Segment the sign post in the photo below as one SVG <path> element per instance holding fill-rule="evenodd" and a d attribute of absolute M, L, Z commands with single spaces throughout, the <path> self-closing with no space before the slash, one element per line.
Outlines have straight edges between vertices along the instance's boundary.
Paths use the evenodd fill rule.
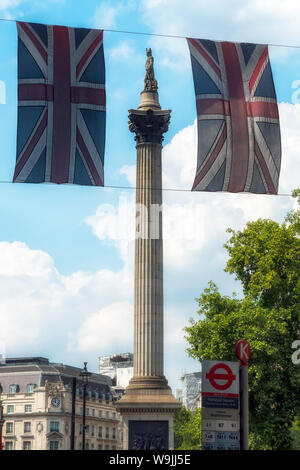
<path fill-rule="evenodd" d="M 0 451 L 4 450 L 3 449 L 2 436 L 2 431 L 4 422 L 3 415 L 3 410 L 2 399 L 0 396 Z"/>
<path fill-rule="evenodd" d="M 248 391 L 248 362 L 251 356 L 251 349 L 249 343 L 245 340 L 239 340 L 236 344 L 236 354 L 240 361 L 239 375 L 240 379 L 240 446 L 241 450 L 249 450 L 249 414 Z"/>
<path fill-rule="evenodd" d="M 239 368 L 237 362 L 217 361 L 208 360 L 202 362 L 202 450 L 240 450 L 240 435 L 239 430 L 240 426 L 239 417 Z"/>

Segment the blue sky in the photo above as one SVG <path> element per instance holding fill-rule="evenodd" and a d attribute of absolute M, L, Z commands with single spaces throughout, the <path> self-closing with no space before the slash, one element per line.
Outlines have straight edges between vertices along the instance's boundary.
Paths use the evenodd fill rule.
<path fill-rule="evenodd" d="M 7 356 L 28 355 L 44 355 L 52 360 L 80 366 L 86 359 L 91 369 L 96 370 L 98 355 L 132 351 L 133 295 L 133 241 L 129 230 L 134 220 L 134 190 L 69 186 L 0 183 L 0 340 L 5 347 Z M 210 280 L 215 280 L 223 293 L 240 292 L 240 286 L 223 271 L 227 258 L 222 244 L 227 240 L 226 227 L 242 229 L 247 220 L 265 217 L 280 221 L 293 205 L 291 197 L 175 192 L 164 191 L 165 321 L 165 372 L 173 389 L 180 386 L 179 378 L 183 371 L 199 371 L 199 363 L 188 358 L 182 328 L 187 325 L 189 317 L 196 317 L 197 305 L 195 301 Z M 192 184 L 196 162 L 195 101 L 188 49 L 184 39 L 105 31 L 104 38 L 107 84 L 107 124 L 105 166 L 106 185 L 134 186 L 136 153 L 133 136 L 128 129 L 128 109 L 137 107 L 143 86 L 146 47 L 152 47 L 161 106 L 172 111 L 169 131 L 165 136 L 163 156 L 163 179 L 165 188 L 189 189 Z M 0 0 L 0 18 L 112 30 L 196 37 L 210 39 L 300 46 L 299 19 L 300 5 L 294 0 L 279 2 L 277 9 L 269 0 L 246 2 L 237 1 L 147 0 L 110 1 L 86 0 L 83 9 L 81 1 L 73 0 Z M 279 192 L 288 195 L 299 184 L 300 106 L 297 93 L 300 86 L 300 49 L 271 46 L 270 53 L 280 113 L 283 153 Z M 16 25 L 13 21 L 0 21 L 0 79 L 6 87 L 5 103 L 0 104 L 0 181 L 11 181 L 14 169 L 15 155 L 17 99 Z M 129 228 L 120 233 L 116 230 L 118 226 Z"/>

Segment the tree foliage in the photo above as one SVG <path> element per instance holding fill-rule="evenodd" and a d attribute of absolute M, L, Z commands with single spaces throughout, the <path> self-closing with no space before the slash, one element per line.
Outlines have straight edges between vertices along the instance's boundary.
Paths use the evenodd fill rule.
<path fill-rule="evenodd" d="M 300 450 L 300 418 L 297 418 L 293 424 L 292 429 L 291 427 L 292 445 L 292 449 L 295 450 Z"/>
<path fill-rule="evenodd" d="M 197 450 L 201 449 L 201 409 L 197 409 L 194 413 L 186 408 L 187 407 L 182 406 L 182 408 L 177 412 L 175 416 L 174 429 L 175 440 L 174 444 L 175 450 Z"/>
<path fill-rule="evenodd" d="M 250 343 L 253 352 L 249 367 L 250 448 L 263 449 L 288 449 L 292 447 L 291 427 L 299 411 L 299 380 L 296 375 L 298 366 L 292 363 L 291 356 L 293 351 L 291 347 L 293 341 L 299 338 L 300 300 L 300 211 L 291 211 L 282 224 L 269 220 L 260 219 L 255 222 L 249 222 L 243 231 L 229 230 L 231 237 L 225 246 L 229 254 L 229 259 L 225 270 L 235 275 L 237 280 L 241 281 L 244 291 L 244 298 L 222 296 L 215 284 L 211 282 L 198 299 L 200 320 L 190 320 L 191 326 L 185 328 L 186 336 L 190 346 L 188 351 L 191 356 L 200 360 L 209 359 L 236 360 L 234 346 L 239 339 L 247 339 Z M 294 195 L 300 205 L 300 191 L 295 191 Z"/>

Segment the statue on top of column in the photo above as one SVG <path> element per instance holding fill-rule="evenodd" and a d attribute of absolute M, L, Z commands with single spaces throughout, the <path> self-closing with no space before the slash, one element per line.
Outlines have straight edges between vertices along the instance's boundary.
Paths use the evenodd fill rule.
<path fill-rule="evenodd" d="M 146 52 L 147 58 L 145 66 L 146 70 L 146 74 L 144 80 L 144 91 L 155 92 L 157 92 L 158 86 L 157 82 L 154 76 L 154 70 L 153 66 L 154 60 L 152 53 L 151 47 L 150 49 L 146 49 Z"/>

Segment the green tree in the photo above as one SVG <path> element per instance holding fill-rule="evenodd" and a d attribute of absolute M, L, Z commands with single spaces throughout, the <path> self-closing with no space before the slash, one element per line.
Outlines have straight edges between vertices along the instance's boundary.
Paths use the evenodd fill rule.
<path fill-rule="evenodd" d="M 190 346 L 188 352 L 191 356 L 200 360 L 211 359 L 236 360 L 234 346 L 239 339 L 247 339 L 250 343 L 253 352 L 249 367 L 250 448 L 261 449 L 290 449 L 292 445 L 291 427 L 299 412 L 299 381 L 296 374 L 299 367 L 292 363 L 291 356 L 293 351 L 291 347 L 293 341 L 299 338 L 300 300 L 300 210 L 289 212 L 283 224 L 268 220 L 259 220 L 247 223 L 244 230 L 236 232 L 230 229 L 231 237 L 225 246 L 229 254 L 229 259 L 225 270 L 236 275 L 236 279 L 241 281 L 244 291 L 244 298 L 222 296 L 215 284 L 211 282 L 198 299 L 200 320 L 190 320 L 191 326 L 185 328 L 186 336 Z M 300 190 L 293 192 L 300 205 Z"/>
<path fill-rule="evenodd" d="M 194 413 L 186 408 L 187 407 L 182 406 L 182 408 L 177 412 L 175 416 L 174 429 L 174 444 L 175 450 L 201 450 L 201 409 L 197 409 Z"/>
<path fill-rule="evenodd" d="M 292 429 L 291 427 L 292 445 L 292 449 L 295 450 L 300 450 L 300 418 L 297 418 L 293 424 Z"/>

